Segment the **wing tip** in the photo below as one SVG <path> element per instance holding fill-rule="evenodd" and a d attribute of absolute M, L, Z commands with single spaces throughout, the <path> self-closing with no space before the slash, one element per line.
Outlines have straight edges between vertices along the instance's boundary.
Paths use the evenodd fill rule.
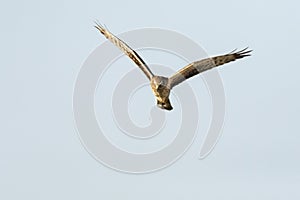
<path fill-rule="evenodd" d="M 106 27 L 105 29 L 106 26 L 101 24 L 98 20 L 94 20 L 95 25 L 93 26 L 103 34 L 104 34 L 104 36 L 107 31 Z"/>
<path fill-rule="evenodd" d="M 254 51 L 248 48 L 250 47 L 247 47 L 241 50 L 237 51 L 236 50 L 236 49 L 229 54 L 235 55 L 233 56 L 237 59 L 249 56 L 251 56 L 251 52 Z"/>

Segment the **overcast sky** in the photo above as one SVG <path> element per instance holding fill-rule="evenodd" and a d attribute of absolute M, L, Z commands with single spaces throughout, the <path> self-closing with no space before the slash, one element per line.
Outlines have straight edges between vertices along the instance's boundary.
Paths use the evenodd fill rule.
<path fill-rule="evenodd" d="M 300 104 L 300 84 L 299 80 L 300 68 L 298 61 L 300 49 L 299 2 L 290 0 L 284 1 L 240 1 L 236 0 L 218 1 L 148 1 L 61 1 L 55 0 L 46 2 L 29 0 L 2 2 L 0 8 L 1 35 L 0 40 L 1 63 L 0 74 L 0 117 L 1 121 L 0 158 L 0 199 L 115 199 L 141 199 L 145 200 L 174 199 L 205 199 L 209 200 L 272 199 L 299 199 L 300 171 L 300 131 L 299 124 Z M 218 69 L 224 84 L 226 99 L 226 120 L 222 135 L 214 151 L 205 160 L 198 160 L 201 135 L 184 156 L 172 166 L 158 172 L 144 175 L 134 175 L 117 172 L 104 166 L 91 157 L 81 144 L 74 124 L 72 106 L 72 96 L 75 80 L 82 64 L 92 51 L 105 40 L 93 27 L 93 22 L 96 18 L 107 25 L 111 31 L 117 34 L 134 29 L 146 27 L 156 27 L 178 31 L 200 44 L 211 55 L 226 53 L 234 49 L 248 46 L 254 50 L 253 56 L 237 63 Z M 193 78 L 192 85 L 203 80 Z"/>

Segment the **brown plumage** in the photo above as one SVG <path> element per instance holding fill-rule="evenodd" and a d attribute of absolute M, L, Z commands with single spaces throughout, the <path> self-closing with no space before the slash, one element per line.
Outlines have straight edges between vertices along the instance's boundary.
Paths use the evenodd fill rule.
<path fill-rule="evenodd" d="M 96 28 L 109 40 L 115 45 L 128 56 L 129 56 L 129 58 L 135 62 L 135 64 L 139 66 L 140 68 L 145 74 L 150 81 L 153 76 L 153 74 L 147 65 L 133 49 L 132 49 L 124 42 L 116 36 L 111 33 L 106 29 L 98 23 L 96 23 L 95 28 Z"/>
<path fill-rule="evenodd" d="M 173 108 L 170 102 L 169 97 L 171 89 L 185 80 L 205 71 L 224 64 L 244 57 L 249 56 L 252 50 L 248 50 L 248 48 L 238 51 L 233 51 L 227 54 L 204 59 L 199 61 L 192 62 L 177 72 L 169 78 L 161 76 L 157 76 L 153 74 L 147 65 L 137 53 L 132 49 L 124 42 L 120 39 L 111 33 L 106 29 L 98 23 L 94 26 L 109 40 L 128 56 L 144 73 L 150 81 L 151 88 L 157 100 L 157 104 L 160 108 L 168 110 L 172 110 Z"/>
<path fill-rule="evenodd" d="M 183 68 L 170 77 L 169 79 L 170 89 L 187 79 L 205 71 L 224 64 L 244 57 L 249 56 L 252 50 L 248 50 L 248 48 L 245 48 L 245 49 L 238 51 L 237 52 L 233 51 L 227 54 L 210 58 L 208 58 L 188 64 L 188 65 Z"/>

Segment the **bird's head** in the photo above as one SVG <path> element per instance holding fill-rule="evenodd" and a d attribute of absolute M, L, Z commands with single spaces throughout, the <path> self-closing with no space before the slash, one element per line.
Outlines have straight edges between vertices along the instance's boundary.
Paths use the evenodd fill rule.
<path fill-rule="evenodd" d="M 168 78 L 160 76 L 154 76 L 151 81 L 151 84 L 153 88 L 157 90 L 162 87 L 165 87 L 163 88 L 167 87 L 168 83 Z"/>

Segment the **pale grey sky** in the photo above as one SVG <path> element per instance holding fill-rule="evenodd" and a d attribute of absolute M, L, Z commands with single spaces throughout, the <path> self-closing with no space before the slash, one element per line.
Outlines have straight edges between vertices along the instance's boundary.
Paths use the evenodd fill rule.
<path fill-rule="evenodd" d="M 240 1 L 236 0 L 220 1 L 136 1 L 47 1 L 2 1 L 0 11 L 1 32 L 0 43 L 1 61 L 0 84 L 1 98 L 0 155 L 1 159 L 0 172 L 0 199 L 106 199 L 141 199 L 145 200 L 176 199 L 205 199 L 209 200 L 272 199 L 299 199 L 300 171 L 300 130 L 299 126 L 300 102 L 299 64 L 297 59 L 300 51 L 299 1 Z M 210 55 L 225 53 L 234 49 L 248 46 L 254 50 L 252 57 L 219 69 L 224 84 L 226 96 L 226 121 L 221 139 L 212 153 L 204 160 L 197 160 L 201 141 L 196 141 L 183 158 L 167 169 L 147 175 L 133 175 L 116 172 L 100 164 L 91 157 L 82 146 L 76 132 L 73 120 L 72 105 L 72 93 L 77 74 L 83 62 L 92 51 L 105 40 L 93 27 L 93 22 L 96 18 L 104 23 L 116 34 L 133 29 L 145 27 L 156 27 L 174 30 L 186 35 L 203 46 Z M 202 79 L 193 79 L 191 84 L 195 84 Z M 143 55 L 147 61 L 148 52 Z"/>

